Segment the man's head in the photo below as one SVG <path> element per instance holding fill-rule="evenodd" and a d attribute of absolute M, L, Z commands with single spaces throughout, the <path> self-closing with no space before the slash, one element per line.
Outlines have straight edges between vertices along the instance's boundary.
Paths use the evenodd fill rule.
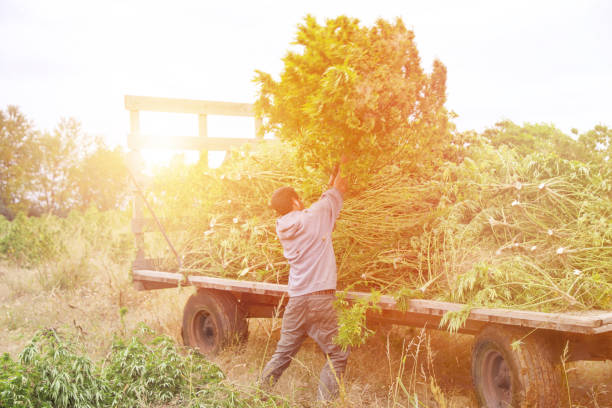
<path fill-rule="evenodd" d="M 291 187 L 286 186 L 278 189 L 274 192 L 271 198 L 270 202 L 270 206 L 277 211 L 278 214 L 282 216 L 294 210 L 299 210 L 303 209 L 303 206 L 296 191 Z"/>

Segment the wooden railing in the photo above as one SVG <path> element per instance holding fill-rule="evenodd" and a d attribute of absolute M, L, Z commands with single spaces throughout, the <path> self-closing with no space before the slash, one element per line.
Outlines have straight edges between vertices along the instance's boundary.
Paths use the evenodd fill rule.
<path fill-rule="evenodd" d="M 226 150 L 234 146 L 254 141 L 261 125 L 261 120 L 256 117 L 253 138 L 230 138 L 208 137 L 207 115 L 254 117 L 253 104 L 226 102 L 165 98 L 125 95 L 125 108 L 130 111 L 130 132 L 128 136 L 128 147 L 133 150 L 145 148 L 150 149 L 158 148 L 162 149 L 205 150 Z M 198 116 L 198 137 L 174 135 L 167 138 L 152 138 L 141 134 L 140 129 L 140 111 L 194 114 Z"/>
<path fill-rule="evenodd" d="M 259 141 L 259 132 L 261 125 L 261 120 L 255 116 L 252 104 L 227 102 L 196 100 L 139 96 L 125 95 L 125 107 L 130 113 L 130 131 L 127 138 L 127 143 L 130 150 L 128 164 L 133 177 L 132 190 L 134 197 L 132 228 L 135 237 L 137 253 L 134 264 L 143 266 L 147 263 L 144 252 L 144 232 L 159 230 L 159 222 L 152 218 L 145 218 L 143 212 L 145 206 L 143 189 L 146 183 L 146 178 L 143 173 L 143 161 L 140 153 L 140 149 L 159 149 L 170 150 L 175 149 L 200 151 L 202 155 L 206 155 L 208 151 L 224 151 L 236 146 Z M 198 116 L 198 136 L 169 135 L 163 138 L 149 136 L 141 134 L 140 125 L 140 111 L 194 114 Z M 252 137 L 238 138 L 208 137 L 208 115 L 254 117 L 255 121 Z"/>

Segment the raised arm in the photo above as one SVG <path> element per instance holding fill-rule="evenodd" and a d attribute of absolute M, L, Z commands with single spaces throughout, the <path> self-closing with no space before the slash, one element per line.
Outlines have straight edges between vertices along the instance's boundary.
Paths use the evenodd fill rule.
<path fill-rule="evenodd" d="M 341 175 L 340 166 L 341 162 L 343 164 L 347 162 L 347 156 L 343 155 L 340 162 L 336 163 L 333 169 L 329 179 L 328 188 L 336 187 L 341 194 L 343 199 L 347 189 L 347 180 Z"/>
<path fill-rule="evenodd" d="M 321 198 L 310 207 L 310 210 L 323 216 L 322 220 L 327 220 L 330 230 L 332 229 L 335 222 L 338 217 L 343 204 L 343 199 L 347 189 L 347 180 L 335 168 L 334 171 L 330 177 L 329 188 L 327 191 L 322 194 Z"/>

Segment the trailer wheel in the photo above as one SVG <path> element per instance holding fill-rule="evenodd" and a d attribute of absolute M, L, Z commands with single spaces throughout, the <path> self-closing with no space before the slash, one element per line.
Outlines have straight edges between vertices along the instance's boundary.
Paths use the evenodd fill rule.
<path fill-rule="evenodd" d="M 472 353 L 472 377 L 478 399 L 481 407 L 561 407 L 562 386 L 560 372 L 555 366 L 552 350 L 545 337 L 536 331 L 532 333 L 520 329 L 501 326 L 488 326 L 477 336 Z M 513 349 L 511 343 L 521 340 Z"/>
<path fill-rule="evenodd" d="M 200 290 L 189 298 L 184 308 L 182 331 L 184 345 L 198 349 L 200 353 L 207 355 L 215 355 L 224 347 L 230 344 L 245 341 L 248 335 L 248 327 L 245 315 L 235 298 L 229 293 L 211 289 Z"/>

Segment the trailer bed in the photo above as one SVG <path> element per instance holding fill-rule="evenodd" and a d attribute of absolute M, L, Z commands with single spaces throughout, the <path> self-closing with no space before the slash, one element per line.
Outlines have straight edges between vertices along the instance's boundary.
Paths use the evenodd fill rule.
<path fill-rule="evenodd" d="M 272 312 L 278 308 L 279 302 L 283 303 L 288 300 L 287 285 L 203 276 L 188 276 L 178 273 L 150 270 L 133 270 L 133 280 L 136 288 L 142 290 L 157 289 L 184 286 L 193 286 L 199 288 L 215 289 L 232 293 L 247 308 L 249 317 L 270 317 Z M 588 335 L 612 333 L 612 311 L 589 311 L 577 313 L 551 313 L 505 309 L 474 308 L 470 312 L 464 327 L 459 331 L 469 333 L 476 333 L 485 325 L 491 323 Z M 384 323 L 437 328 L 444 313 L 462 310 L 466 306 L 462 304 L 432 300 L 414 299 L 408 301 L 406 310 L 401 310 L 392 296 L 382 295 L 379 300 L 380 313 L 371 313 L 372 319 Z M 347 299 L 354 300 L 370 296 L 367 292 L 348 292 Z"/>

